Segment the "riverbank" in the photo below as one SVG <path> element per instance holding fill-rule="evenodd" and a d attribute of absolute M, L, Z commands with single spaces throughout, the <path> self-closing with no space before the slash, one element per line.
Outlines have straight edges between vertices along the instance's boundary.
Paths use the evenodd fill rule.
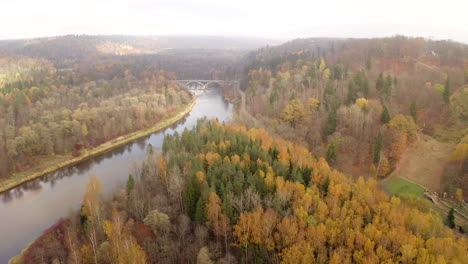
<path fill-rule="evenodd" d="M 192 100 L 189 104 L 177 111 L 177 114 L 162 120 L 153 126 L 149 128 L 133 132 L 129 134 L 115 138 L 92 149 L 86 150 L 82 150 L 80 157 L 72 157 L 71 154 L 58 157 L 43 164 L 36 166 L 29 170 L 16 174 L 9 178 L 0 181 L 0 193 L 11 189 L 21 184 L 43 176 L 46 174 L 53 172 L 57 170 L 80 162 L 103 153 L 117 147 L 128 143 L 139 138 L 147 136 L 172 125 L 183 118 L 190 113 L 196 101 L 196 96 L 192 95 Z"/>

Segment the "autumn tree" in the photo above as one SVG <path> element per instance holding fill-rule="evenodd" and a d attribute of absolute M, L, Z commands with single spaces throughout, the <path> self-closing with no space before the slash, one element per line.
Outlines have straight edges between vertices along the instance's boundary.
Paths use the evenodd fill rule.
<path fill-rule="evenodd" d="M 86 222 L 86 232 L 89 240 L 92 246 L 94 257 L 95 264 L 97 261 L 98 238 L 101 231 L 103 219 L 102 214 L 101 202 L 100 193 L 101 189 L 101 185 L 99 181 L 95 175 L 90 175 L 90 182 L 88 183 L 84 199 L 84 203 L 82 209 L 82 215 L 85 216 Z"/>
<path fill-rule="evenodd" d="M 303 119 L 306 113 L 306 111 L 301 101 L 297 99 L 293 99 L 288 103 L 284 109 L 281 114 L 281 119 L 285 122 L 289 122 L 294 127 Z"/>
<path fill-rule="evenodd" d="M 125 224 L 121 214 L 114 209 L 112 215 L 112 221 L 106 220 L 104 223 L 104 230 L 111 245 L 112 256 L 115 263 L 128 263 L 143 264 L 147 263 L 147 259 L 145 251 L 138 245 L 135 238 L 131 235 L 130 231 L 131 221 L 129 223 Z"/>
<path fill-rule="evenodd" d="M 147 226 L 151 227 L 154 232 L 158 234 L 164 234 L 170 231 L 170 221 L 169 216 L 165 214 L 160 212 L 156 209 L 151 211 L 150 211 L 143 221 Z"/>

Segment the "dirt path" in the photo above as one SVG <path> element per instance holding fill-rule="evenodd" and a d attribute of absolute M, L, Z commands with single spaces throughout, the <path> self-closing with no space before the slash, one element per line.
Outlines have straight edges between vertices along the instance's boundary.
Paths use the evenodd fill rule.
<path fill-rule="evenodd" d="M 422 186 L 434 192 L 440 192 L 440 187 L 442 175 L 447 158 L 453 150 L 454 146 L 450 144 L 440 142 L 427 135 L 418 132 L 418 138 L 414 145 L 407 150 L 403 155 L 397 167 L 391 176 L 399 176 Z"/>

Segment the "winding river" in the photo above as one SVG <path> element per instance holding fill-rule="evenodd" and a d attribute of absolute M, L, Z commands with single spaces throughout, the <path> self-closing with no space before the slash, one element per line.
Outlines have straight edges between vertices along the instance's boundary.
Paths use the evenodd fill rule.
<path fill-rule="evenodd" d="M 94 174 L 101 180 L 103 194 L 108 195 L 124 185 L 126 181 L 134 163 L 145 157 L 147 144 L 151 144 L 157 149 L 161 148 L 164 136 L 176 132 L 181 133 L 185 128 L 190 129 L 196 124 L 197 119 L 204 117 L 216 118 L 220 121 L 229 121 L 232 117 L 233 105 L 225 101 L 219 90 L 215 88 L 202 92 L 197 92 L 196 103 L 190 114 L 170 127 L 107 152 L 74 165 L 66 167 L 37 179 L 20 185 L 9 191 L 0 194 L 0 263 L 7 263 L 9 259 L 16 255 L 32 241 L 61 217 L 65 217 L 71 212 L 80 208 L 88 180 L 88 176 Z"/>

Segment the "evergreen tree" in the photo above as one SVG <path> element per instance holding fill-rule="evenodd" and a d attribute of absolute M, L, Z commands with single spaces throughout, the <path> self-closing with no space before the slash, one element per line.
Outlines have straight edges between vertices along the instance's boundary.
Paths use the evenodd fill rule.
<path fill-rule="evenodd" d="M 198 224 L 203 225 L 206 223 L 207 219 L 206 215 L 204 202 L 202 198 L 203 197 L 200 197 L 196 205 L 195 218 L 195 220 Z"/>
<path fill-rule="evenodd" d="M 390 116 L 389 112 L 386 106 L 384 106 L 384 108 L 382 112 L 380 120 L 382 124 L 387 124 L 390 120 L 391 119 Z"/>
<path fill-rule="evenodd" d="M 371 58 L 370 56 L 369 56 L 366 61 L 366 67 L 367 71 L 370 71 L 372 67 Z"/>
<path fill-rule="evenodd" d="M 443 94 L 443 97 L 446 104 L 449 104 L 450 102 L 450 100 L 451 90 L 449 77 L 447 77 L 445 87 Z"/>
<path fill-rule="evenodd" d="M 447 218 L 448 223 L 449 227 L 453 229 L 454 228 L 456 227 L 455 223 L 454 208 L 452 207 L 449 212 Z"/>
<path fill-rule="evenodd" d="M 231 197 L 227 196 L 222 201 L 222 208 L 224 213 L 228 218 L 232 220 L 233 218 L 233 210 Z"/>
<path fill-rule="evenodd" d="M 147 148 L 147 153 L 151 155 L 153 155 L 154 151 L 152 144 L 149 144 Z"/>
<path fill-rule="evenodd" d="M 334 133 L 336 129 L 336 124 L 337 120 L 336 113 L 336 109 L 332 109 L 329 114 L 328 117 L 327 124 L 325 132 L 325 135 L 328 136 Z"/>
<path fill-rule="evenodd" d="M 418 114 L 417 105 L 415 101 L 414 100 L 411 104 L 410 109 L 411 116 L 412 116 L 415 122 L 417 122 L 418 118 Z"/>
<path fill-rule="evenodd" d="M 336 162 L 338 154 L 337 145 L 334 143 L 332 143 L 328 145 L 326 160 L 331 164 L 333 165 Z"/>
<path fill-rule="evenodd" d="M 389 74 L 386 78 L 384 85 L 384 87 L 383 92 L 386 97 L 389 97 L 391 95 L 392 83 L 392 79 L 390 75 Z"/>
<path fill-rule="evenodd" d="M 195 217 L 195 213 L 198 199 L 199 199 L 200 194 L 197 190 L 196 182 L 197 180 L 195 176 L 192 177 L 192 178 L 187 181 L 184 192 L 183 197 L 185 208 L 187 215 L 192 219 L 196 218 Z"/>
<path fill-rule="evenodd" d="M 381 133 L 379 133 L 375 144 L 374 147 L 374 164 L 378 164 L 380 160 L 380 155 L 383 144 L 383 138 Z"/>
<path fill-rule="evenodd" d="M 355 82 L 352 80 L 350 80 L 348 86 L 348 92 L 347 101 L 348 105 L 354 103 L 358 97 L 357 92 L 357 88 Z"/>
<path fill-rule="evenodd" d="M 376 81 L 376 89 L 380 91 L 383 89 L 384 85 L 384 80 L 383 73 L 380 73 Z"/>
<path fill-rule="evenodd" d="M 132 174 L 130 174 L 128 179 L 127 182 L 126 186 L 127 190 L 127 195 L 130 195 L 131 190 L 133 189 L 135 184 L 135 180 Z"/>

